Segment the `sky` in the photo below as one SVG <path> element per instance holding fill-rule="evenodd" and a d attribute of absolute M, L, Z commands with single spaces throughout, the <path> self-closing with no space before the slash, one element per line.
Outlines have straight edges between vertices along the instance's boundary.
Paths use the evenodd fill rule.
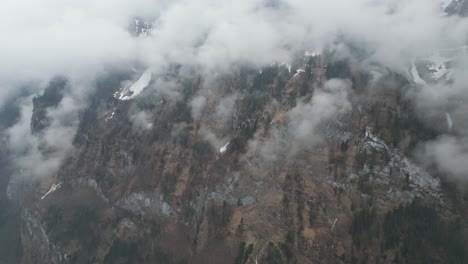
<path fill-rule="evenodd" d="M 364 64 L 378 63 L 398 73 L 406 73 L 411 62 L 441 49 L 457 47 L 468 44 L 468 20 L 457 16 L 446 16 L 442 13 L 439 0 L 241 0 L 233 1 L 197 0 L 1 0 L 0 5 L 0 109 L 17 98 L 26 84 L 30 90 L 27 97 L 17 101 L 21 108 L 21 118 L 6 133 L 19 165 L 30 164 L 27 169 L 42 164 L 46 167 L 36 174 L 43 176 L 58 168 L 63 160 L 73 152 L 71 143 L 77 128 L 78 112 L 87 107 L 87 99 L 96 91 L 95 80 L 110 68 L 128 69 L 137 61 L 149 68 L 156 74 L 164 72 L 169 65 L 178 64 L 194 67 L 206 78 L 227 72 L 235 65 L 249 65 L 259 67 L 273 63 L 291 62 L 294 56 L 305 50 L 321 50 L 343 39 L 359 44 L 369 55 Z M 467 155 L 468 137 L 462 124 L 468 109 L 460 108 L 446 110 L 451 112 L 455 128 L 461 132 L 433 142 L 427 146 L 421 155 L 437 163 L 449 173 L 462 177 L 468 172 L 462 161 L 456 166 L 447 164 L 446 156 Z M 48 115 L 54 120 L 42 135 L 30 135 L 29 124 L 32 108 L 30 96 L 41 92 L 50 80 L 57 75 L 64 76 L 70 81 L 59 107 Z M 346 110 L 346 81 L 328 82 L 330 89 L 309 105 L 300 105 L 290 113 L 290 117 L 298 117 L 297 125 L 307 130 L 313 130 L 317 121 L 332 114 L 323 109 L 331 105 L 334 112 Z M 465 58 L 460 58 L 460 68 L 455 74 L 455 83 L 448 85 L 431 85 L 412 96 L 422 113 L 427 109 L 446 109 L 454 97 L 465 101 L 467 90 L 464 80 Z M 135 37 L 127 31 L 135 17 L 142 17 L 154 22 L 149 37 Z M 207 100 L 202 93 L 191 101 L 192 115 L 199 119 Z M 137 127 L 150 128 L 147 113 L 132 113 L 138 122 Z M 45 157 L 39 148 L 44 145 L 55 150 Z M 311 119 L 303 118 L 311 111 L 321 113 Z M 310 141 L 300 134 L 294 135 L 298 142 Z M 219 107 L 220 116 L 225 116 L 229 109 Z M 54 142 L 57 137 L 63 140 L 59 146 Z M 233 98 L 226 98 L 226 105 L 230 106 Z"/>

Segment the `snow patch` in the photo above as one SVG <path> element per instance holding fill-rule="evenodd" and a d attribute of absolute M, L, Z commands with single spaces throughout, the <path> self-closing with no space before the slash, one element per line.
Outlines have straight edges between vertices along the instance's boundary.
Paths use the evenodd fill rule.
<path fill-rule="evenodd" d="M 306 71 L 303 69 L 299 69 L 295 72 L 297 73 L 293 76 L 293 78 L 297 76 L 301 73 L 304 73 Z"/>
<path fill-rule="evenodd" d="M 382 151 L 382 150 L 389 151 L 390 149 L 385 143 L 385 142 L 374 135 L 373 135 L 370 127 L 366 127 L 365 137 L 366 139 L 365 145 L 364 145 L 367 150 L 369 150 L 369 148 Z"/>
<path fill-rule="evenodd" d="M 151 82 L 152 76 L 152 71 L 148 68 L 135 83 L 129 87 L 123 89 L 120 93 L 120 95 L 118 92 L 113 96 L 117 98 L 117 99 L 125 101 L 126 100 L 130 100 L 134 98 L 140 94 L 149 84 Z"/>
<path fill-rule="evenodd" d="M 60 184 L 52 184 L 52 185 L 48 192 L 47 192 L 41 197 L 41 201 L 42 200 L 50 194 L 54 192 L 59 188 L 61 187 L 62 183 L 58 183 Z"/>
<path fill-rule="evenodd" d="M 446 63 L 450 60 L 448 59 L 443 57 L 439 54 L 435 54 L 426 59 L 431 63 L 428 66 L 428 68 L 431 72 L 434 80 L 438 80 L 439 79 L 448 73 L 448 68 L 447 70 Z"/>
<path fill-rule="evenodd" d="M 116 109 L 112 110 L 112 112 L 105 117 L 105 121 L 107 122 L 111 120 L 114 116 L 115 114 L 115 110 Z"/>
<path fill-rule="evenodd" d="M 224 145 L 224 146 L 220 148 L 220 152 L 221 154 L 227 151 L 227 147 L 229 146 L 230 142 L 228 142 L 228 143 Z"/>
<path fill-rule="evenodd" d="M 123 218 L 121 222 L 120 220 L 119 226 L 120 228 L 125 229 L 134 230 L 136 229 L 136 225 L 133 221 L 128 218 L 124 218 L 124 220 Z"/>
<path fill-rule="evenodd" d="M 417 84 L 422 85 L 426 85 L 427 83 L 421 78 L 414 62 L 412 64 L 411 71 L 411 75 L 413 79 L 413 81 Z"/>

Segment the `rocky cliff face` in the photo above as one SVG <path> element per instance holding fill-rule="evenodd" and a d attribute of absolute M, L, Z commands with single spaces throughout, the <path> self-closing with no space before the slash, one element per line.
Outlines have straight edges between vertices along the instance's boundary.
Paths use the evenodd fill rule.
<path fill-rule="evenodd" d="M 233 69 L 232 74 L 207 80 L 183 74 L 176 69 L 171 74 L 152 81 L 142 93 L 130 100 L 118 100 L 119 84 L 99 91 L 83 114 L 74 143 L 75 153 L 65 161 L 59 172 L 38 182 L 25 200 L 21 215 L 21 235 L 23 247 L 22 263 L 369 263 L 464 263 L 464 202 L 439 175 L 430 174 L 408 156 L 418 143 L 447 131 L 426 126 L 418 121 L 410 102 L 405 99 L 404 87 L 412 84 L 405 77 L 390 72 L 377 83 L 372 83 L 370 75 L 351 62 L 334 60 L 331 53 L 309 52 L 297 59 L 294 65 L 272 65 L 261 70 L 247 68 Z M 33 131 L 47 125 L 40 116 L 44 104 L 41 99 L 35 99 Z M 170 78 L 174 87 L 169 94 L 164 88 L 163 78 Z M 320 107 L 321 100 L 327 100 L 327 107 Z M 334 77 L 348 80 L 334 83 Z"/>

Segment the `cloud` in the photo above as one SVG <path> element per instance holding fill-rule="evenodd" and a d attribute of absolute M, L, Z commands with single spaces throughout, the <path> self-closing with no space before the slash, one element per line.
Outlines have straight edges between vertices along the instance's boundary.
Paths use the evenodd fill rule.
<path fill-rule="evenodd" d="M 207 129 L 202 129 L 200 132 L 200 133 L 205 141 L 207 141 L 214 149 L 218 149 L 224 145 L 228 142 L 229 142 L 229 139 L 223 138 L 221 138 L 214 134 L 211 130 Z"/>
<path fill-rule="evenodd" d="M 224 126 L 232 119 L 233 113 L 234 108 L 237 97 L 236 95 L 229 95 L 222 98 L 221 99 L 217 105 L 215 111 L 214 116 L 216 120 L 216 123 L 222 126 Z"/>
<path fill-rule="evenodd" d="M 468 159 L 468 124 L 465 119 L 468 115 L 468 107 L 466 103 L 468 100 L 468 76 L 465 74 L 468 69 L 468 60 L 466 54 L 459 53 L 452 67 L 452 82 L 440 82 L 436 84 L 429 84 L 423 87 L 411 91 L 409 97 L 415 102 L 418 113 L 421 119 L 430 127 L 442 130 L 444 133 L 434 140 L 427 142 L 420 147 L 417 152 L 417 157 L 424 163 L 431 165 L 435 165 L 439 170 L 447 175 L 460 180 L 468 180 L 468 166 L 465 164 Z"/>
<path fill-rule="evenodd" d="M 283 158 L 288 158 L 292 157 L 302 150 L 315 146 L 323 142 L 320 129 L 324 123 L 328 122 L 339 115 L 351 110 L 351 105 L 348 99 L 351 85 L 350 80 L 332 79 L 325 83 L 323 89 L 318 90 L 310 102 L 306 103 L 301 102 L 287 113 L 287 120 L 285 124 L 281 124 L 271 128 L 270 136 L 265 140 L 256 139 L 249 141 L 250 154 L 259 154 L 261 158 L 267 161 L 277 161 Z"/>
<path fill-rule="evenodd" d="M 54 135 L 62 138 L 63 152 L 56 150 L 57 155 L 49 155 L 54 168 L 60 156 L 68 156 L 78 120 L 76 113 L 86 107 L 85 99 L 95 92 L 94 81 L 109 68 L 129 69 L 138 62 L 152 69 L 156 76 L 163 76 L 172 67 L 181 65 L 195 70 L 206 79 L 218 77 L 239 65 L 262 66 L 277 62 L 291 62 L 293 57 L 305 49 L 324 49 L 340 41 L 355 43 L 367 51 L 365 61 L 379 64 L 401 73 L 406 73 L 407 67 L 414 58 L 425 56 L 438 49 L 464 45 L 468 39 L 468 19 L 454 16 L 450 17 L 441 15 L 439 0 L 281 0 L 277 1 L 259 0 L 220 1 L 208 0 L 103 0 L 99 1 L 89 0 L 76 1 L 70 0 L 2 0 L 0 4 L 0 30 L 2 37 L 0 44 L 0 109 L 18 94 L 19 88 L 27 84 L 32 93 L 39 94 L 53 76 L 62 75 L 70 81 L 70 89 L 58 109 L 49 113 L 53 125 L 40 136 L 26 133 L 29 113 L 32 109 L 24 106 L 22 118 L 9 132 L 14 149 L 23 143 L 14 140 L 18 135 L 22 135 L 26 144 L 16 155 L 22 153 L 32 161 L 48 160 L 41 148 L 44 144 L 51 150 L 57 147 L 48 139 Z M 345 89 L 331 87 L 334 83 L 329 83 L 328 90 L 316 95 L 310 104 L 300 104 L 289 113 L 291 125 L 298 129 L 294 132 L 288 129 L 288 134 L 293 140 L 307 144 L 314 144 L 315 137 L 307 137 L 315 132 L 318 123 L 347 108 L 335 103 L 344 101 Z M 154 25 L 148 37 L 135 37 L 127 31 L 136 16 L 150 20 Z M 180 96 L 177 85 L 160 77 L 155 81 L 152 90 L 177 100 Z M 192 114 L 195 120 L 200 119 L 207 100 L 203 94 L 191 100 Z M 222 99 L 216 110 L 220 117 L 227 117 L 232 104 L 232 99 Z M 132 118 L 136 123 L 145 124 L 146 114 L 136 113 Z M 72 116 L 64 122 L 59 110 Z M 75 107 L 73 114 L 66 109 L 65 105 Z M 451 93 L 455 96 L 465 90 L 461 89 Z M 316 113 L 310 118 L 306 113 Z"/>
<path fill-rule="evenodd" d="M 352 108 L 348 98 L 349 90 L 351 86 L 350 80 L 332 79 L 325 83 L 323 90 L 318 90 L 316 94 L 312 97 L 312 101 L 309 103 L 300 103 L 288 113 L 289 123 L 289 130 L 292 136 L 294 148 L 298 148 L 313 145 L 321 141 L 321 139 L 317 130 L 319 125 L 323 122 L 325 122 L 338 114 L 342 114 L 348 111 Z"/>
<path fill-rule="evenodd" d="M 122 63 L 134 59 L 137 48 L 137 43 L 128 33 L 125 26 L 135 9 L 126 1 L 102 1 L 98 4 L 91 1 L 61 1 L 51 0 L 39 1 L 21 0 L 17 1 L 7 0 L 0 3 L 0 31 L 2 35 L 2 42 L 0 46 L 0 56 L 3 62 L 0 68 L 0 83 L 2 94 L 9 90 L 13 90 L 18 83 L 25 82 L 32 80 L 47 83 L 49 79 L 57 75 L 62 75 L 75 80 L 91 79 L 100 74 L 105 65 L 117 67 Z M 141 3 L 151 1 L 137 1 Z"/>
<path fill-rule="evenodd" d="M 67 1 L 51 0 L 38 1 L 28 0 L 4 0 L 0 5 L 0 30 L 3 36 L 0 46 L 0 56 L 3 62 L 0 68 L 0 94 L 4 100 L 17 88 L 18 82 L 33 80 L 46 82 L 54 76 L 60 74 L 76 80 L 89 79 L 99 74 L 106 66 L 127 67 L 134 61 L 139 60 L 151 65 L 156 72 L 164 70 L 170 64 L 194 65 L 207 75 L 229 70 L 232 65 L 242 63 L 260 66 L 274 62 L 289 61 L 296 52 L 304 48 L 324 48 L 342 35 L 349 40 L 357 41 L 371 51 L 371 59 L 403 71 L 410 59 L 443 47 L 451 47 L 464 44 L 467 39 L 468 20 L 455 17 L 441 16 L 440 7 L 438 0 L 381 1 L 377 0 L 333 0 L 325 1 L 287 0 L 274 2 L 262 0 L 243 0 L 232 2 L 205 0 L 193 1 L 183 0 L 169 1 L 137 0 Z M 146 17 L 155 21 L 149 38 L 134 38 L 127 30 L 135 16 Z"/>
<path fill-rule="evenodd" d="M 201 118 L 206 105 L 207 101 L 206 97 L 200 95 L 200 96 L 195 97 L 190 103 L 192 114 L 193 119 L 197 121 Z"/>
<path fill-rule="evenodd" d="M 271 5 L 266 1 L 251 1 L 241 0 L 233 3 L 202 0 L 196 1 L 174 1 L 163 10 L 152 33 L 154 38 L 148 42 L 154 52 L 150 52 L 150 62 L 157 63 L 170 61 L 176 63 L 198 65 L 209 72 L 228 69 L 232 63 L 247 63 L 262 65 L 277 61 L 288 61 L 293 53 L 303 48 L 323 48 L 336 40 L 337 36 L 343 36 L 347 39 L 357 41 L 373 52 L 371 59 L 402 70 L 413 57 L 420 56 L 442 47 L 462 45 L 466 39 L 467 22 L 463 19 L 441 16 L 439 1 L 422 1 L 424 0 L 396 1 L 359 0 L 349 1 L 341 0 L 319 1 L 291 0 L 281 1 L 276 5 Z"/>
<path fill-rule="evenodd" d="M 138 132 L 139 131 L 144 131 L 151 130 L 153 126 L 152 117 L 151 113 L 149 113 L 144 111 L 140 111 L 136 113 L 135 113 L 130 116 L 130 119 L 133 125 L 133 129 Z"/>
<path fill-rule="evenodd" d="M 377 0 L 333 0 L 325 1 L 287 0 L 274 2 L 262 0 L 243 0 L 232 2 L 206 0 L 192 1 L 185 0 L 167 1 L 137 0 L 67 1 L 51 0 L 38 1 L 28 0 L 4 0 L 0 5 L 0 31 L 4 36 L 0 45 L 0 56 L 4 62 L 0 69 L 1 82 L 32 79 L 46 79 L 57 74 L 81 77 L 95 74 L 105 65 L 117 66 L 138 59 L 152 65 L 156 71 L 172 63 L 198 66 L 208 71 L 219 71 L 228 69 L 232 63 L 268 64 L 272 62 L 290 60 L 291 55 L 302 48 L 322 48 L 336 40 L 337 36 L 345 35 L 350 39 L 357 40 L 374 51 L 373 59 L 398 67 L 410 57 L 426 53 L 440 47 L 462 45 L 467 38 L 467 20 L 458 18 L 441 16 L 440 7 L 438 0 L 381 1 Z M 154 19 L 154 27 L 149 38 L 134 38 L 126 31 L 134 16 L 140 16 Z"/>
<path fill-rule="evenodd" d="M 462 139 L 458 139 L 452 136 L 443 136 L 425 145 L 421 156 L 420 157 L 427 164 L 435 163 L 440 171 L 458 179 L 467 180 L 468 172 L 467 159 L 468 161 L 468 143 L 466 138 Z"/>

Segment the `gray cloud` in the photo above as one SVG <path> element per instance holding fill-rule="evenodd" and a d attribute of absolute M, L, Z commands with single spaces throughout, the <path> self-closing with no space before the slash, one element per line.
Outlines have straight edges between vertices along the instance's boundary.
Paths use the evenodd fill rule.
<path fill-rule="evenodd" d="M 215 113 L 215 117 L 217 121 L 218 124 L 225 125 L 232 117 L 233 112 L 235 104 L 237 97 L 236 95 L 229 95 L 227 96 L 222 98 L 219 102 L 216 107 Z"/>
<path fill-rule="evenodd" d="M 196 1 L 106 0 L 97 2 L 88 0 L 76 2 L 70 1 L 47 0 L 39 2 L 30 0 L 4 0 L 1 5 L 1 31 L 5 37 L 0 45 L 0 55 L 4 62 L 0 69 L 0 78 L 3 86 L 14 81 L 33 79 L 43 80 L 57 74 L 70 75 L 79 78 L 97 74 L 104 65 L 122 65 L 136 59 L 140 59 L 153 66 L 156 72 L 171 63 L 194 65 L 204 68 L 207 74 L 228 69 L 232 63 L 248 63 L 260 66 L 278 61 L 288 61 L 293 53 L 303 48 L 322 48 L 334 41 L 338 35 L 345 35 L 349 38 L 358 40 L 374 52 L 372 58 L 387 65 L 401 68 L 408 59 L 447 46 L 451 47 L 464 44 L 467 39 L 467 19 L 441 16 L 439 1 L 416 0 L 400 1 L 356 0 L 352 1 L 340 0 L 319 1 L 285 0 L 272 5 L 263 0 L 241 0 L 234 3 L 205 0 Z M 149 38 L 133 38 L 126 30 L 132 18 L 136 15 L 155 18 L 154 27 Z"/>
<path fill-rule="evenodd" d="M 439 1 L 416 0 L 400 1 L 357 0 L 353 1 L 338 0 L 320 1 L 290 0 L 278 1 L 274 6 L 263 0 L 227 2 L 215 2 L 210 0 L 190 1 L 185 0 L 171 1 L 131 0 L 103 1 L 68 1 L 48 0 L 39 2 L 30 0 L 4 0 L 0 9 L 0 29 L 4 37 L 0 47 L 0 56 L 4 62 L 0 68 L 0 95 L 6 99 L 11 94 L 18 82 L 29 80 L 46 81 L 55 75 L 60 74 L 80 80 L 98 75 L 105 65 L 126 66 L 134 60 L 141 60 L 152 66 L 157 73 L 172 63 L 198 66 L 207 76 L 230 69 L 232 63 L 246 63 L 260 66 L 280 61 L 288 61 L 295 52 L 304 48 L 323 48 L 333 42 L 337 36 L 344 35 L 359 42 L 372 51 L 371 59 L 403 71 L 410 59 L 443 47 L 451 47 L 464 44 L 467 39 L 467 19 L 441 16 Z M 156 19 L 150 38 L 133 38 L 127 31 L 131 18 L 137 15 Z"/>
<path fill-rule="evenodd" d="M 429 84 L 416 90 L 412 90 L 409 96 L 414 100 L 419 114 L 422 120 L 426 122 L 430 127 L 434 127 L 445 130 L 445 134 L 432 141 L 420 147 L 417 154 L 421 161 L 430 164 L 434 164 L 443 172 L 458 179 L 468 179 L 468 166 L 465 161 L 468 160 L 468 124 L 465 119 L 468 115 L 468 107 L 466 103 L 468 100 L 468 76 L 465 74 L 468 69 L 468 60 L 466 54 L 460 53 L 457 58 L 452 69 L 453 75 L 452 74 L 453 82 L 441 82 L 434 84 Z"/>
<path fill-rule="evenodd" d="M 305 49 L 324 49 L 341 38 L 354 42 L 365 48 L 369 55 L 365 58 L 367 62 L 375 62 L 401 73 L 406 73 L 408 66 L 414 58 L 425 56 L 438 49 L 465 45 L 468 37 L 468 20 L 460 17 L 449 17 L 441 15 L 440 4 L 438 0 L 329 0 L 325 1 L 295 0 L 272 1 L 258 0 L 221 1 L 205 0 L 194 1 L 184 0 L 167 1 L 131 0 L 74 1 L 70 0 L 3 0 L 0 4 L 0 30 L 2 37 L 0 44 L 0 108 L 16 93 L 22 84 L 34 81 L 37 94 L 53 76 L 62 75 L 70 79 L 71 87 L 60 107 L 49 115 L 53 124 L 40 136 L 27 134 L 28 112 L 32 109 L 24 106 L 22 118 L 9 132 L 12 147 L 18 156 L 40 161 L 50 156 L 54 167 L 61 156 L 69 155 L 73 136 L 76 131 L 77 116 L 73 114 L 86 106 L 85 98 L 94 92 L 93 82 L 108 66 L 128 68 L 137 61 L 151 68 L 157 77 L 164 73 L 170 65 L 186 65 L 197 69 L 205 79 L 214 78 L 227 71 L 237 64 L 260 66 L 278 62 L 290 62 L 294 54 Z M 298 130 L 287 133 L 298 142 L 312 144 L 316 138 L 307 136 L 315 132 L 316 125 L 336 113 L 347 109 L 336 102 L 344 102 L 345 88 L 331 88 L 329 83 L 328 90 L 316 95 L 310 104 L 300 104 L 290 112 L 291 125 Z M 127 32 L 129 24 L 135 15 L 154 19 L 154 25 L 149 37 L 136 38 Z M 158 78 L 152 88 L 176 99 L 180 96 L 176 85 Z M 463 80 L 462 75 L 452 86 L 441 85 L 439 89 L 447 91 L 446 97 L 455 97 L 465 92 L 464 86 L 455 86 Z M 191 101 L 193 118 L 198 119 L 206 103 L 203 94 Z M 416 96 L 418 102 L 425 102 L 435 98 L 436 103 L 440 103 L 437 91 L 429 88 Z M 58 136 L 63 140 L 59 146 L 66 146 L 55 155 L 45 154 L 41 151 L 43 145 L 50 149 L 60 148 L 49 139 Z M 232 100 L 223 99 L 216 109 L 220 116 L 227 117 Z M 135 114 L 133 119 L 138 122 L 147 119 L 145 114 Z M 64 122 L 61 116 L 64 112 L 72 115 Z M 25 138 L 24 143 L 14 139 L 20 135 Z M 314 118 L 307 117 L 308 112 L 317 112 Z M 72 107 L 74 111 L 68 111 L 66 106 Z"/>

